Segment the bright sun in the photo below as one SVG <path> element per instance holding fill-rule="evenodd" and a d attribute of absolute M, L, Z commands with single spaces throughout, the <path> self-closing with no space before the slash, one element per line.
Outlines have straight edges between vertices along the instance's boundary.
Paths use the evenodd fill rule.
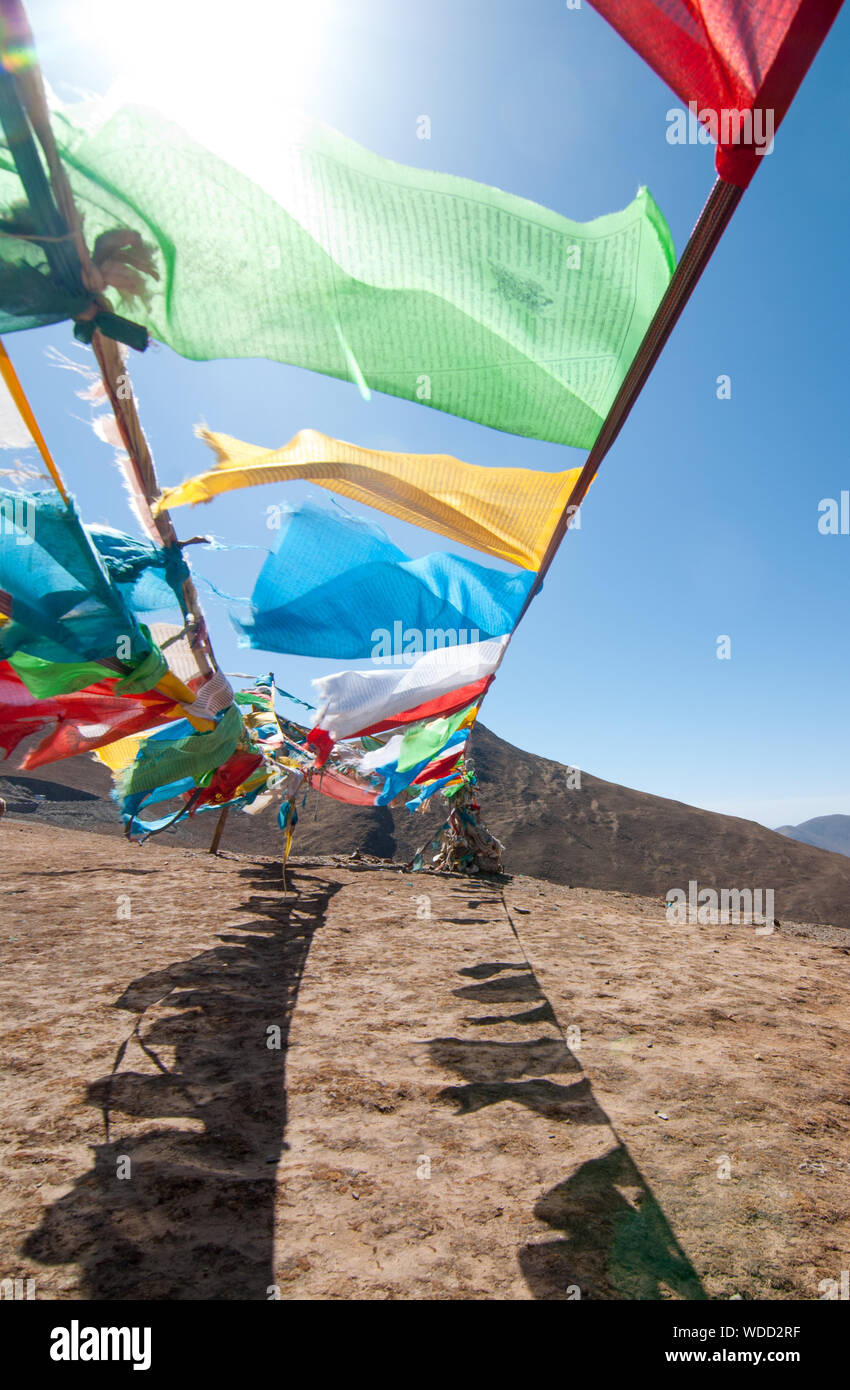
<path fill-rule="evenodd" d="M 116 6 L 113 0 L 85 0 L 88 42 L 106 58 L 115 75 L 110 102 L 146 102 L 171 117 L 226 157 L 250 134 L 257 154 L 270 153 L 282 112 L 303 107 L 305 95 L 321 81 L 322 59 L 333 33 L 332 0 L 145 0 L 142 6 Z"/>

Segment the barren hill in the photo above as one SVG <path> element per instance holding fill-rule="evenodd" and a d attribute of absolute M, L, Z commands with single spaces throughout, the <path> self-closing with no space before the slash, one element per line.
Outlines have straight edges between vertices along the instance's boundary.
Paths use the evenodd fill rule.
<path fill-rule="evenodd" d="M 816 817 L 796 825 L 784 825 L 777 828 L 777 832 L 795 840 L 850 857 L 850 816 L 842 814 L 824 816 Z"/>
<path fill-rule="evenodd" d="M 660 896 L 696 880 L 700 888 L 774 890 L 777 918 L 850 927 L 850 859 L 809 845 L 744 819 L 714 813 L 605 781 L 582 771 L 580 788 L 572 788 L 565 766 L 514 747 L 479 725 L 472 739 L 472 758 L 478 775 L 485 822 L 506 846 L 506 869 L 558 883 Z M 309 793 L 296 831 L 296 854 L 363 852 L 404 861 L 432 837 L 442 821 L 439 806 L 414 816 L 401 809 L 353 808 Z M 31 816 L 73 828 L 120 834 L 120 825 L 109 795 L 109 774 L 93 759 L 85 757 L 45 767 L 30 775 L 0 768 L 0 794 L 6 797 L 11 816 Z M 237 851 L 276 855 L 281 842 L 274 812 L 253 817 L 232 813 L 221 846 Z M 216 816 L 207 814 L 167 835 L 165 844 L 208 846 Z"/>

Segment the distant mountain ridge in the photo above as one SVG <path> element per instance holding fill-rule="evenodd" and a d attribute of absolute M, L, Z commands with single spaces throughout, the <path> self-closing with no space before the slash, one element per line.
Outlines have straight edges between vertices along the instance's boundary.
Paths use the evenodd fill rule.
<path fill-rule="evenodd" d="M 850 815 L 835 814 L 812 818 L 797 825 L 784 825 L 776 829 L 778 833 L 803 843 L 850 857 Z"/>
<path fill-rule="evenodd" d="M 719 814 L 611 783 L 582 770 L 578 789 L 565 766 L 514 747 L 478 724 L 470 741 L 485 825 L 504 843 L 507 870 L 573 886 L 610 889 L 665 898 L 671 888 L 686 890 L 693 879 L 702 889 L 774 889 L 777 918 L 850 928 L 850 862 L 844 852 L 832 852 L 745 819 Z M 426 863 L 430 857 L 430 842 L 445 816 L 445 805 L 438 796 L 424 814 L 411 815 L 406 809 L 351 807 L 311 793 L 300 810 L 293 851 L 297 855 L 364 852 L 405 863 L 424 845 Z M 86 756 L 38 768 L 31 776 L 0 762 L 0 794 L 7 799 L 9 814 L 117 836 L 122 833 L 105 766 Z M 282 840 L 274 807 L 254 817 L 235 811 L 228 817 L 221 848 L 248 854 L 280 855 Z M 217 816 L 204 813 L 174 831 L 170 843 L 208 848 Z M 818 818 L 849 821 L 850 817 Z"/>

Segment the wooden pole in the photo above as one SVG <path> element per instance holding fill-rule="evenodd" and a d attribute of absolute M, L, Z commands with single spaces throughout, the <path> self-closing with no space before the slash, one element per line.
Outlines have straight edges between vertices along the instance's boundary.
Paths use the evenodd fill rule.
<path fill-rule="evenodd" d="M 128 369 L 115 342 L 97 332 L 93 335 L 92 347 L 101 371 L 101 375 L 138 488 L 137 499 L 144 509 L 143 518 L 147 530 L 157 535 L 163 547 L 177 546 L 177 536 L 169 513 L 163 510 L 154 518 L 151 505 L 160 492 L 152 456 L 138 415 L 129 381 Z M 182 586 L 186 618 L 186 635 L 199 669 L 204 676 L 212 674 L 216 664 L 194 582 L 189 577 Z"/>
<path fill-rule="evenodd" d="M 21 0 L 0 0 L 4 45 L 15 39 L 29 51 L 29 60 L 16 78 L 0 64 L 0 117 L 33 213 L 43 221 L 44 249 L 56 281 L 68 292 L 91 293 L 93 305 L 109 310 L 109 302 L 102 298 L 103 280 L 90 258 L 73 194 L 53 136 L 41 74 L 35 59 L 34 41 Z M 151 507 L 160 492 L 153 460 L 136 408 L 126 364 L 116 342 L 97 329 L 92 333 L 91 343 L 128 459 L 141 521 L 149 535 L 165 548 L 180 548 L 170 515 L 164 511 L 154 518 Z M 181 586 L 187 638 L 201 675 L 209 676 L 218 668 L 195 587 L 190 576 Z M 37 133 L 50 174 L 49 183 L 36 150 L 32 129 Z"/>
<path fill-rule="evenodd" d="M 218 819 L 212 841 L 210 846 L 209 853 L 213 855 L 217 854 L 224 827 L 228 816 L 229 807 L 224 806 L 221 811 Z"/>

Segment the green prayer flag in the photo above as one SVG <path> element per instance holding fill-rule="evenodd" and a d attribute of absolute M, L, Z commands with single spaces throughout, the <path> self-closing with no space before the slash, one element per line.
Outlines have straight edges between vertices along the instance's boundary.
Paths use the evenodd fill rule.
<path fill-rule="evenodd" d="M 115 784 L 120 796 L 149 791 L 189 777 L 199 785 L 205 775 L 220 766 L 236 749 L 243 726 L 241 716 L 236 706 L 232 704 L 221 716 L 213 730 L 201 733 L 180 731 L 190 727 L 182 721 L 159 734 L 143 738 L 135 760 L 115 775 Z"/>
<path fill-rule="evenodd" d="M 275 157 L 254 181 L 149 108 L 123 107 L 104 120 L 87 108 L 85 124 L 76 124 L 72 113 L 53 117 L 56 136 L 91 247 L 99 234 L 124 226 L 139 234 L 153 250 L 160 281 L 148 280 L 149 305 L 118 305 L 186 358 L 266 357 L 355 382 L 362 393 L 376 389 L 512 433 L 584 448 L 591 447 L 670 278 L 675 257 L 668 226 L 646 188 L 624 210 L 582 224 L 515 195 L 470 180 L 401 165 L 372 153 L 335 131 L 302 117 L 282 123 Z M 31 325 L 46 306 L 24 290 L 43 251 L 11 234 L 0 240 L 0 331 Z M 22 195 L 6 149 L 0 150 L 0 208 L 10 208 Z"/>
<path fill-rule="evenodd" d="M 115 678 L 116 672 L 112 669 L 95 662 L 71 662 L 59 663 L 50 661 L 19 651 L 7 658 L 9 664 L 32 695 L 39 699 L 47 699 L 81 690 L 104 681 Z"/>
<path fill-rule="evenodd" d="M 142 625 L 142 632 L 151 642 L 151 650 L 136 665 L 117 681 L 115 689 L 117 694 L 128 695 L 145 692 L 155 687 L 168 672 L 169 668 L 165 657 L 150 637 L 150 631 Z"/>
<path fill-rule="evenodd" d="M 46 699 L 79 691 L 107 680 L 114 680 L 116 695 L 129 695 L 146 692 L 156 686 L 169 669 L 166 661 L 159 649 L 152 642 L 152 649 L 122 676 L 113 668 L 94 661 L 82 662 L 53 662 L 19 651 L 7 658 L 9 663 L 28 690 L 38 699 Z M 142 628 L 143 634 L 150 640 L 148 628 Z"/>
<path fill-rule="evenodd" d="M 426 760 L 435 757 L 445 746 L 451 735 L 457 731 L 468 717 L 470 706 L 453 715 L 440 718 L 424 724 L 416 725 L 404 734 L 397 763 L 398 773 L 403 772 Z"/>

